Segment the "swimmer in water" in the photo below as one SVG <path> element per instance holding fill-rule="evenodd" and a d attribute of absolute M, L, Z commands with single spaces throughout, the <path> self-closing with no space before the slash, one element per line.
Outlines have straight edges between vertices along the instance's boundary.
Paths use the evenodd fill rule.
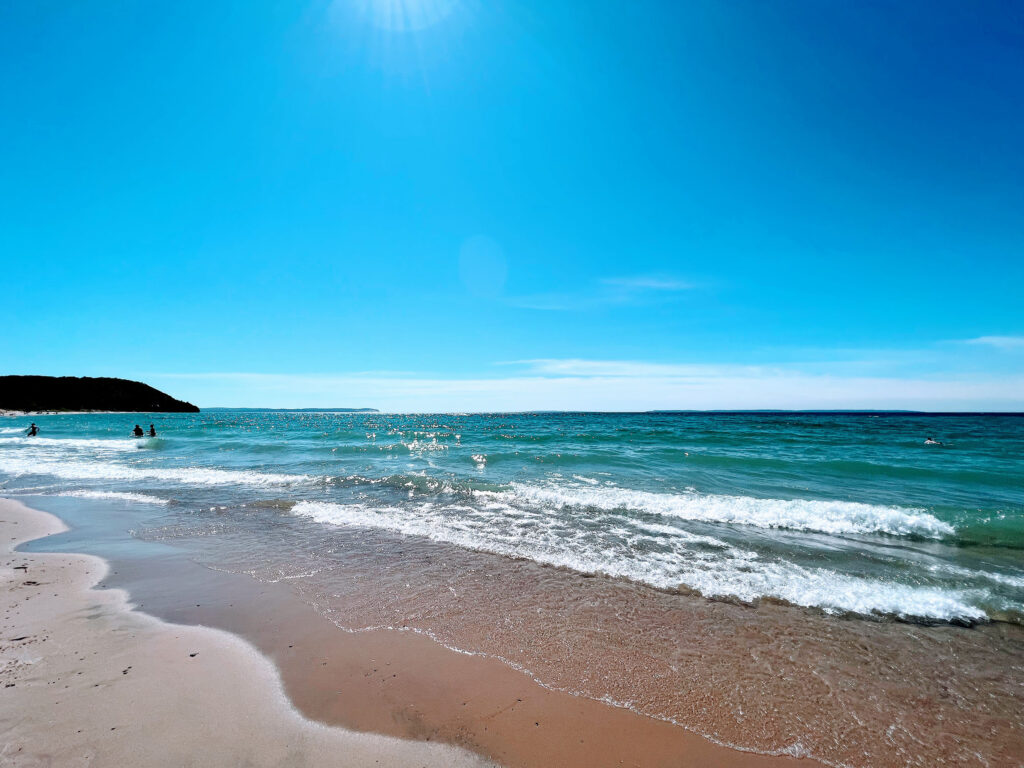
<path fill-rule="evenodd" d="M 32 423 L 29 428 L 27 432 L 27 436 L 36 436 L 38 433 L 38 428 L 35 423 Z"/>
<path fill-rule="evenodd" d="M 155 428 L 153 424 L 151 424 L 149 430 L 148 436 L 151 437 L 156 437 L 157 435 Z"/>
<path fill-rule="evenodd" d="M 932 437 L 928 437 L 924 442 L 924 444 L 929 445 L 943 445 L 943 443 L 939 441 L 934 440 Z"/>
<path fill-rule="evenodd" d="M 144 433 L 143 429 L 137 423 L 133 430 L 133 435 L 136 437 L 143 437 Z"/>

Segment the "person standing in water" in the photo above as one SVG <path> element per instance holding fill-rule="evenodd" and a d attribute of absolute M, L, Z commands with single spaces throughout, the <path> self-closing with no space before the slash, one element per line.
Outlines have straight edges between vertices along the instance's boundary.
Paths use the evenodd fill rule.
<path fill-rule="evenodd" d="M 153 424 L 151 424 L 149 430 L 148 436 L 151 437 L 156 437 L 157 435 L 155 428 Z"/>
<path fill-rule="evenodd" d="M 33 421 L 27 431 L 27 436 L 36 436 L 38 433 L 38 429 L 37 425 Z"/>
<path fill-rule="evenodd" d="M 136 424 L 133 431 L 133 435 L 136 437 L 143 437 L 144 433 L 143 429 L 137 424 Z"/>

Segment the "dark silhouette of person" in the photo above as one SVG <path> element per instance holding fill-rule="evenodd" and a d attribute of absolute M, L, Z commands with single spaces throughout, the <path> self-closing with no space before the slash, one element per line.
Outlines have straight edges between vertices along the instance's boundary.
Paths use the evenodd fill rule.
<path fill-rule="evenodd" d="M 36 424 L 32 423 L 29 428 L 27 432 L 27 436 L 36 436 L 38 433 L 38 428 Z"/>
<path fill-rule="evenodd" d="M 137 423 L 134 428 L 133 433 L 135 437 L 140 437 L 144 436 L 144 432 L 142 428 Z"/>
<path fill-rule="evenodd" d="M 151 424 L 149 430 L 149 437 L 156 437 L 157 435 L 155 428 L 153 424 Z"/>

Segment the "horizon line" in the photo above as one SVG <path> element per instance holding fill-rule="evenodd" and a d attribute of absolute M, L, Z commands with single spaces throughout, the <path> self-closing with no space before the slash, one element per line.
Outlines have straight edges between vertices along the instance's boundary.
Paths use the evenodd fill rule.
<path fill-rule="evenodd" d="M 1024 416 L 1024 411 L 977 410 L 937 411 L 910 409 L 858 409 L 854 408 L 824 409 L 778 409 L 774 408 L 756 409 L 745 408 L 613 410 L 562 409 L 492 410 L 444 410 L 440 411 L 426 410 L 389 410 L 373 408 L 321 407 L 311 406 L 305 407 L 227 406 L 207 406 L 200 409 L 206 411 L 262 411 L 295 412 L 356 413 L 374 413 L 384 415 L 403 415 L 436 414 L 440 415 L 543 414 L 643 415 L 658 414 L 770 414 L 774 413 L 793 414 L 871 414 L 926 415 L 991 415 Z"/>

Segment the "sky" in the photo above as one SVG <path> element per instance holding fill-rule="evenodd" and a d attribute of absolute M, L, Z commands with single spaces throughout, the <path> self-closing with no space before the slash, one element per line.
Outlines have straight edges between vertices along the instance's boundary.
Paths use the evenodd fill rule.
<path fill-rule="evenodd" d="M 1024 410 L 1024 5 L 1012 2 L 865 2 L 444 0 L 36 1 L 0 3 L 0 373 L 111 376 L 139 379 L 203 406 L 372 407 L 393 411 L 612 410 L 735 408 L 906 408 L 928 410 Z"/>

